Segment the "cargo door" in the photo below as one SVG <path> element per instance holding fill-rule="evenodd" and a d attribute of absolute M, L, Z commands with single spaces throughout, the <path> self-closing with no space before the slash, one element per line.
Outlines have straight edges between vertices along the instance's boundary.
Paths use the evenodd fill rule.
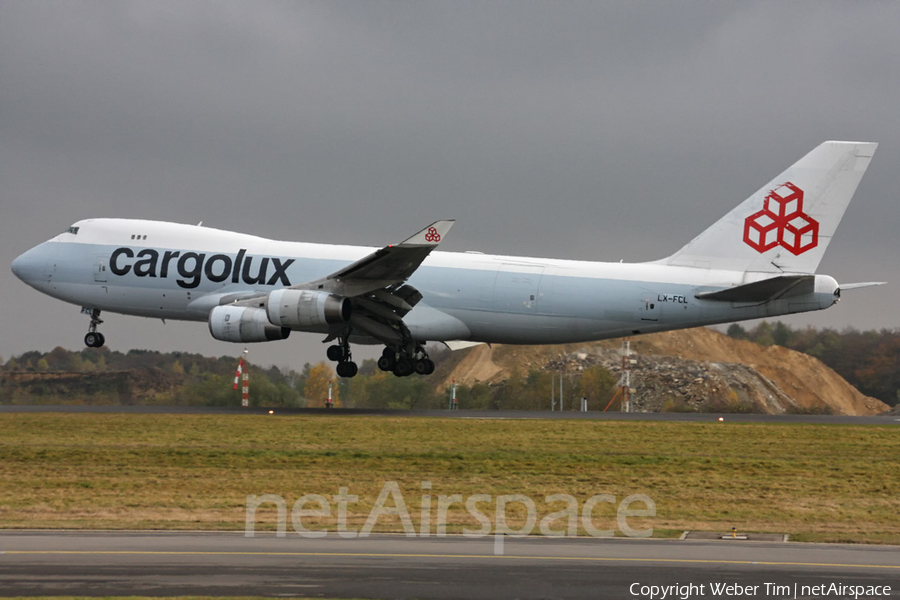
<path fill-rule="evenodd" d="M 499 269 L 495 280 L 494 293 L 494 309 L 503 312 L 533 314 L 537 312 L 539 301 L 539 292 L 541 280 L 544 270 L 543 266 L 530 265 L 502 264 Z"/>
<path fill-rule="evenodd" d="M 648 296 L 644 298 L 641 308 L 641 321 L 656 322 L 659 320 L 659 303 L 656 298 Z"/>
<path fill-rule="evenodd" d="M 94 266 L 94 281 L 103 283 L 107 282 L 107 260 L 105 256 L 101 256 L 96 259 Z"/>

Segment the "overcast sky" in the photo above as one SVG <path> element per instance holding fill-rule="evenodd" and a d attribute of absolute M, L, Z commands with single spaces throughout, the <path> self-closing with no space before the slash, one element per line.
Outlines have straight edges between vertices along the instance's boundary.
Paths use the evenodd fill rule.
<path fill-rule="evenodd" d="M 785 319 L 794 326 L 898 328 L 900 182 L 900 4 L 892 2 L 247 2 L 144 2 L 0 2 L 0 264 L 0 357 L 53 347 L 80 348 L 89 321 L 74 307 L 44 296 L 15 279 L 8 266 L 17 255 L 86 217 L 130 217 L 196 223 L 288 240 L 380 245 L 400 241 L 437 217 L 458 219 L 442 248 L 557 258 L 642 261 L 669 255 L 820 142 L 830 139 L 874 141 L 881 145 L 819 269 L 842 282 L 888 280 L 891 286 L 845 293 L 842 303 L 824 312 Z M 240 347 L 211 339 L 205 324 L 168 322 L 109 314 L 102 329 L 109 347 L 238 354 Z M 325 358 L 319 336 L 298 333 L 285 342 L 251 347 L 256 362 L 296 367 Z"/>

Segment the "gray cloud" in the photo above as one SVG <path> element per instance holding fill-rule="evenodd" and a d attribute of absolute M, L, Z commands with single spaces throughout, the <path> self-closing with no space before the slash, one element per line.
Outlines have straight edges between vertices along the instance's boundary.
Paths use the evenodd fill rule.
<path fill-rule="evenodd" d="M 895 35 L 900 9 L 892 3 L 481 3 L 0 2 L 0 263 L 9 264 L 16 255 L 84 217 L 111 216 L 194 222 L 284 239 L 376 245 L 397 241 L 436 217 L 458 218 L 446 249 L 601 260 L 649 260 L 669 254 L 822 140 L 834 139 L 877 141 L 882 144 L 821 267 L 842 281 L 900 280 L 894 229 L 900 221 L 896 98 L 900 97 L 900 43 Z M 0 269 L 5 315 L 0 322 L 0 355 L 34 348 L 79 347 L 87 323 L 75 308 L 41 296 Z M 240 350 L 209 339 L 205 327 L 110 316 L 104 330 L 112 348 L 178 349 L 221 354 Z M 793 325 L 900 327 L 888 288 L 847 293 L 844 303 L 824 313 L 791 318 Z M 322 357 L 316 336 L 296 336 L 286 343 L 254 349 L 258 361 L 295 366 Z"/>

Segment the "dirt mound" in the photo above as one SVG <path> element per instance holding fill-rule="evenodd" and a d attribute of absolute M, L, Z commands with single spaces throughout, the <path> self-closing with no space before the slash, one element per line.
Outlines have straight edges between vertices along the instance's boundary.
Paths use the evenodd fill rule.
<path fill-rule="evenodd" d="M 814 409 L 827 405 L 836 414 L 861 415 L 877 414 L 888 409 L 887 405 L 876 399 L 862 394 L 834 371 L 812 356 L 777 346 L 762 347 L 750 341 L 734 339 L 708 328 L 666 332 L 639 338 L 638 347 L 642 353 L 668 355 L 690 360 L 741 364 L 753 369 L 775 383 L 803 409 Z"/>
<path fill-rule="evenodd" d="M 778 346 L 764 347 L 745 340 L 737 340 L 707 328 L 698 328 L 635 337 L 631 348 L 638 354 L 634 372 L 635 409 L 645 411 L 676 410 L 722 410 L 775 413 L 796 412 L 815 412 L 854 415 L 869 415 L 882 413 L 890 407 L 876 399 L 865 396 L 816 358 Z M 447 378 L 463 383 L 479 381 L 498 383 L 504 380 L 513 364 L 525 370 L 564 368 L 567 373 L 575 373 L 592 364 L 602 364 L 617 374 L 621 369 L 621 340 L 607 340 L 602 342 L 553 346 L 479 346 L 471 349 Z"/>
<path fill-rule="evenodd" d="M 507 370 L 493 362 L 493 347 L 482 344 L 460 352 L 465 354 L 453 370 L 450 375 L 446 377 L 442 387 L 446 387 L 453 380 L 459 383 L 468 384 L 481 381 L 488 382 L 501 381 L 506 378 Z"/>

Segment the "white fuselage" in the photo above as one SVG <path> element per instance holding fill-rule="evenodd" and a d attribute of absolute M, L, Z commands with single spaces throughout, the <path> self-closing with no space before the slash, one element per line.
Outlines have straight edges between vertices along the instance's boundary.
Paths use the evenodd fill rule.
<path fill-rule="evenodd" d="M 836 282 L 828 276 L 816 275 L 815 292 L 773 301 L 739 303 L 697 299 L 694 295 L 764 279 L 772 274 L 699 268 L 651 263 L 608 263 L 433 251 L 407 282 L 421 292 L 423 300 L 403 319 L 414 339 L 421 341 L 467 341 L 524 344 L 577 342 L 823 309 L 836 302 Z M 99 310 L 153 318 L 205 321 L 224 295 L 270 291 L 322 278 L 371 253 L 376 248 L 277 241 L 204 227 L 144 220 L 88 219 L 20 256 L 13 265 L 14 272 L 29 285 L 60 300 Z"/>

